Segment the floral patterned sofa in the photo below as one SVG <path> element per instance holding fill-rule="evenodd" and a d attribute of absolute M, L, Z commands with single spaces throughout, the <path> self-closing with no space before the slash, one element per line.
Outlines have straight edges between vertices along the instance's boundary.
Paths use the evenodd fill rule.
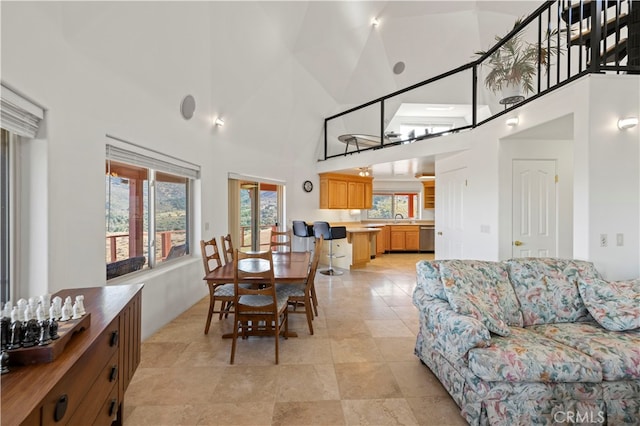
<path fill-rule="evenodd" d="M 617 283 L 604 281 L 592 264 L 584 261 L 546 258 L 525 258 L 497 262 L 466 260 L 421 261 L 417 263 L 417 284 L 412 298 L 419 311 L 419 328 L 415 353 L 437 376 L 461 409 L 461 414 L 471 425 L 640 424 L 640 279 Z"/>

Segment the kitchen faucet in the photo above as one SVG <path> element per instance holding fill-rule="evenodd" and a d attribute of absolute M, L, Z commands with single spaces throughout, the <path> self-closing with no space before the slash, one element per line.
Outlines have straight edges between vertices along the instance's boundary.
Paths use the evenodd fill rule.
<path fill-rule="evenodd" d="M 395 216 L 396 221 L 399 217 L 399 219 L 403 219 L 403 215 L 399 213 L 398 212 Z"/>

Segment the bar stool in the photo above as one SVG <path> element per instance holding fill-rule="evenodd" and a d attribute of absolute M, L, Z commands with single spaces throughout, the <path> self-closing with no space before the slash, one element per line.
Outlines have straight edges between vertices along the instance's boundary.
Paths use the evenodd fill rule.
<path fill-rule="evenodd" d="M 342 239 L 346 238 L 346 227 L 344 226 L 331 227 L 328 222 L 314 222 L 313 227 L 315 238 L 323 237 L 325 241 L 329 240 L 329 268 L 319 272 L 325 275 L 333 275 L 337 276 L 343 274 L 343 272 L 333 269 L 332 260 L 335 257 L 345 257 L 343 256 L 337 256 L 333 254 L 333 239 Z"/>
<path fill-rule="evenodd" d="M 305 245 L 306 251 L 315 251 L 314 245 L 315 241 L 313 226 L 308 224 L 304 221 L 292 220 L 293 235 L 305 239 Z M 311 245 L 310 243 L 310 237 L 311 239 Z"/>

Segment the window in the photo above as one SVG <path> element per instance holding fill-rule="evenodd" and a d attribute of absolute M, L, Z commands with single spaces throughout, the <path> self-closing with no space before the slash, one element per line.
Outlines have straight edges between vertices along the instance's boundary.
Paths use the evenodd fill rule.
<path fill-rule="evenodd" d="M 190 229 L 192 221 L 191 214 L 193 180 L 198 176 L 199 170 L 183 167 L 135 152 L 130 152 L 107 144 L 107 157 L 105 165 L 106 205 L 105 213 L 106 227 L 106 250 L 107 280 L 141 269 L 152 268 L 157 265 L 190 254 Z"/>
<path fill-rule="evenodd" d="M 394 219 L 398 215 L 402 215 L 402 218 L 418 218 L 418 193 L 373 193 L 372 208 L 367 211 L 367 219 Z"/>
<path fill-rule="evenodd" d="M 44 117 L 44 109 L 17 92 L 2 83 L 0 87 L 0 124 L 1 128 L 0 143 L 0 284 L 0 301 L 7 302 L 12 298 L 16 289 L 16 281 L 18 260 L 15 255 L 18 244 L 14 237 L 19 234 L 17 220 L 19 216 L 16 205 L 17 193 L 19 189 L 18 183 L 17 153 L 20 140 L 24 141 L 35 138 L 38 133 L 40 124 Z M 28 259 L 23 259 L 23 264 L 28 264 Z"/>

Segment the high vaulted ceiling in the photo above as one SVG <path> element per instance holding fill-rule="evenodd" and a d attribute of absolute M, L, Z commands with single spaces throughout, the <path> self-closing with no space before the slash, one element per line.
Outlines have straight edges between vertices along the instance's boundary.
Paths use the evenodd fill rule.
<path fill-rule="evenodd" d="M 312 161 L 321 156 L 323 118 L 435 76 L 472 61 L 474 51 L 491 47 L 496 34 L 507 34 L 516 18 L 531 13 L 542 3 L 534 1 L 448 1 L 326 1 L 98 2 L 37 2 L 11 7 L 10 2 L 3 2 L 2 9 L 14 12 L 5 19 L 27 19 L 34 14 L 51 23 L 51 28 L 39 28 L 39 34 L 47 33 L 47 38 L 60 39 L 72 54 L 85 60 L 89 68 L 104 70 L 147 93 L 149 98 L 173 108 L 187 94 L 194 94 L 197 102 L 196 119 L 209 120 L 215 116 L 224 116 L 228 126 L 214 136 L 246 153 L 268 146 L 273 155 L 299 155 Z M 400 61 L 405 62 L 405 71 L 397 75 L 393 73 L 393 66 Z M 51 58 L 53 66 L 64 66 L 64 58 Z M 374 17 L 380 21 L 377 26 L 371 25 Z M 87 72 L 69 68 L 70 73 Z"/>

